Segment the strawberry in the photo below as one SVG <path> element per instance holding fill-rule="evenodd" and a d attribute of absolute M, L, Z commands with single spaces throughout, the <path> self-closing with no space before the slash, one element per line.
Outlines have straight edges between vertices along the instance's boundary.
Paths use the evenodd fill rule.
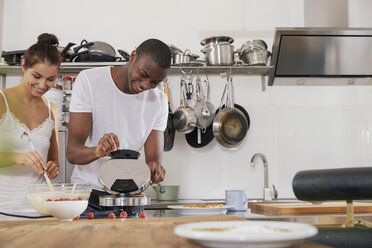
<path fill-rule="evenodd" d="M 139 215 L 139 218 L 146 218 L 146 213 L 145 212 L 141 212 Z"/>
<path fill-rule="evenodd" d="M 108 218 L 110 219 L 114 219 L 117 217 L 113 214 L 115 213 L 112 213 L 112 212 L 108 214 Z"/>
<path fill-rule="evenodd" d="M 87 215 L 87 219 L 94 219 L 94 215 L 93 212 L 88 212 L 90 213 L 87 213 L 86 217 Z"/>
<path fill-rule="evenodd" d="M 120 218 L 121 218 L 123 219 L 127 217 L 127 213 L 124 211 L 123 210 L 120 214 Z"/>
<path fill-rule="evenodd" d="M 82 200 L 82 197 L 78 197 L 77 200 Z"/>
<path fill-rule="evenodd" d="M 52 199 L 48 199 L 45 201 L 52 201 Z"/>
<path fill-rule="evenodd" d="M 78 220 L 80 218 L 80 214 L 79 216 L 77 216 L 72 220 Z"/>

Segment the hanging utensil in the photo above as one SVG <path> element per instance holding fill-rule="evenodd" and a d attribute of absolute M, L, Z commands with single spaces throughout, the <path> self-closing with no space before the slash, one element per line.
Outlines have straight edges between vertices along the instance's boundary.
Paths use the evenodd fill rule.
<path fill-rule="evenodd" d="M 164 91 L 167 96 L 168 100 L 169 113 L 168 114 L 167 126 L 164 132 L 164 151 L 169 151 L 173 148 L 175 136 L 175 128 L 173 124 L 173 114 L 170 107 L 170 99 L 169 86 L 166 78 L 164 81 Z"/>
<path fill-rule="evenodd" d="M 205 96 L 208 92 L 208 83 L 209 82 L 205 81 L 204 82 L 205 87 L 202 86 L 199 76 L 198 75 L 196 79 L 196 83 L 197 95 L 199 96 L 200 100 L 195 104 L 194 109 L 197 119 L 197 127 L 204 129 L 206 129 L 213 121 L 215 114 L 215 109 L 212 103 L 208 102 Z"/>

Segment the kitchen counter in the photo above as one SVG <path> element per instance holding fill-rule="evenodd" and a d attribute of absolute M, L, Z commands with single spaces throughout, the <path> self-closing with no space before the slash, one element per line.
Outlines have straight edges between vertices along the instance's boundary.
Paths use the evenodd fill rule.
<path fill-rule="evenodd" d="M 186 248 L 198 248 L 202 247 L 184 238 L 174 235 L 173 230 L 178 224 L 201 221 L 220 221 L 243 220 L 243 218 L 232 216 L 210 216 L 208 217 L 171 217 L 159 218 L 112 220 L 107 219 L 91 220 L 80 220 L 69 222 L 63 222 L 55 220 L 13 221 L 0 221 L 0 243 L 2 248 L 21 247 L 92 247 L 126 247 L 143 248 L 158 247 L 171 248 L 175 247 Z M 302 243 L 291 248 L 324 248 L 329 247 L 308 241 Z"/>
<path fill-rule="evenodd" d="M 145 209 L 152 210 L 160 210 L 167 209 L 167 206 L 172 205 L 177 205 L 196 204 L 219 203 L 225 204 L 225 199 L 180 199 L 176 201 L 162 201 L 154 199 L 151 199 L 151 204 L 150 206 L 146 206 Z M 297 202 L 300 201 L 294 198 L 280 198 L 280 199 L 269 201 L 270 202 Z M 248 203 L 253 202 L 260 202 L 263 200 L 261 199 L 250 199 L 249 198 Z"/>

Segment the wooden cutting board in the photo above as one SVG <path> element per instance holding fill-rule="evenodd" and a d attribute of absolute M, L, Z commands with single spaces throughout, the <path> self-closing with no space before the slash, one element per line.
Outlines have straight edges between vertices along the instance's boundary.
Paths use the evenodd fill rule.
<path fill-rule="evenodd" d="M 179 217 L 139 219 L 114 219 L 80 220 L 69 222 L 63 222 L 56 220 L 9 221 L 0 221 L 0 248 L 34 247 L 73 248 L 89 247 L 112 248 L 120 247 L 143 248 L 201 248 L 203 247 L 185 238 L 180 237 L 174 234 L 174 228 L 178 225 L 183 223 L 205 221 L 212 221 L 243 220 L 245 219 L 234 216 L 211 216 L 207 217 Z M 329 247 L 307 241 L 303 243 L 296 245 L 290 248 L 325 248 Z"/>
<path fill-rule="evenodd" d="M 248 205 L 252 213 L 262 214 L 269 215 L 294 215 L 317 214 L 344 213 L 346 213 L 346 202 L 338 201 L 330 201 L 328 202 L 323 202 L 322 204 L 318 204 L 314 205 L 313 203 L 309 202 L 270 203 L 249 203 Z M 354 202 L 354 213 L 372 213 L 372 203 Z"/>

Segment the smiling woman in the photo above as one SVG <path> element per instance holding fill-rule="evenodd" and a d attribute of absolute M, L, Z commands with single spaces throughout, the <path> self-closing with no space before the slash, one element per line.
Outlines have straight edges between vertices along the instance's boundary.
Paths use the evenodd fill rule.
<path fill-rule="evenodd" d="M 55 178 L 58 174 L 59 168 L 58 157 L 57 130 L 58 126 L 57 119 L 58 115 L 56 106 L 43 97 L 46 92 L 53 87 L 58 73 L 60 63 L 58 49 L 57 51 L 58 40 L 55 35 L 43 33 L 38 38 L 38 42 L 30 47 L 25 53 L 22 62 L 22 69 L 24 73 L 22 81 L 14 87 L 1 91 L 0 102 L 0 211 L 19 209 L 29 206 L 26 193 L 28 184 L 40 183 L 44 182 L 43 173 L 45 172 L 49 178 Z"/>

